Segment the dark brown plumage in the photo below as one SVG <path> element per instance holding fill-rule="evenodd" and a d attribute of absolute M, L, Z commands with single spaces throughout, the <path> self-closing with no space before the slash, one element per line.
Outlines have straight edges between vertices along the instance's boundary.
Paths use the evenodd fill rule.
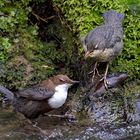
<path fill-rule="evenodd" d="M 78 83 L 78 81 L 71 80 L 68 76 L 64 75 L 56 75 L 47 80 L 44 81 L 39 84 L 29 88 L 19 91 L 16 93 L 14 93 L 2 86 L 0 86 L 0 92 L 4 94 L 6 100 L 12 101 L 11 102 L 15 110 L 23 114 L 24 114 L 25 117 L 30 118 L 36 118 L 41 114 L 43 114 L 57 108 L 61 107 L 65 102 L 67 98 L 67 91 L 70 86 L 76 83 Z"/>

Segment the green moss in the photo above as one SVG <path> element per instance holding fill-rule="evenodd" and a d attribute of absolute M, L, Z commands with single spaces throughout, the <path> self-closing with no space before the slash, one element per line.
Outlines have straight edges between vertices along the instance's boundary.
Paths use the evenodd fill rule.
<path fill-rule="evenodd" d="M 117 71 L 127 71 L 130 75 L 131 78 L 139 78 L 139 74 L 140 70 L 139 65 L 140 65 L 139 48 L 139 38 L 140 34 L 139 32 L 140 26 L 139 7 L 139 1 L 136 6 L 135 3 L 131 1 L 127 1 L 127 2 L 119 0 L 115 1 L 111 0 L 106 1 L 102 0 L 90 1 L 92 0 L 71 0 L 73 1 L 65 0 L 59 0 L 47 1 L 47 5 L 45 0 L 38 0 L 34 1 L 30 0 L 14 1 L 16 0 L 9 1 L 1 0 L 0 3 L 0 64 L 1 68 L 0 75 L 0 81 L 4 84 L 11 88 L 17 89 L 20 88 L 37 83 L 42 80 L 54 74 L 63 73 L 73 76 L 81 77 L 80 80 L 88 74 L 89 69 L 87 68 L 92 66 L 92 64 L 89 67 L 88 63 L 83 60 L 83 52 L 82 47 L 80 44 L 80 37 L 84 35 L 95 27 L 102 24 L 103 21 L 102 14 L 106 11 L 110 9 L 114 9 L 125 14 L 124 29 L 125 33 L 124 40 L 124 49 L 122 54 L 113 62 L 113 66 L 111 69 L 112 72 Z"/>
<path fill-rule="evenodd" d="M 126 97 L 130 97 L 133 96 L 133 98 L 139 98 L 140 96 L 140 87 L 139 89 L 140 80 L 136 80 L 136 81 L 126 84 L 124 88 L 124 93 L 123 93 Z"/>
<path fill-rule="evenodd" d="M 58 18 L 57 16 L 54 16 L 55 12 L 51 2 L 47 2 L 48 9 L 47 7 L 44 11 L 44 1 L 34 1 L 30 0 L 16 1 L 1 1 L 0 4 L 0 51 L 0 67 L 1 65 L 0 79 L 1 83 L 6 84 L 9 88 L 18 89 L 23 88 L 27 86 L 35 84 L 41 81 L 54 74 L 61 73 L 67 73 L 72 75 L 71 68 L 69 65 L 75 63 L 73 56 L 73 49 L 74 45 L 73 44 L 72 33 L 68 31 L 67 27 L 62 24 L 62 18 Z M 48 17 L 42 17 L 46 15 L 55 18 L 49 19 Z M 45 36 L 45 41 L 41 38 L 43 33 Z M 43 16 L 39 14 L 43 12 Z M 33 15 L 32 13 L 33 12 L 37 15 Z M 48 20 L 44 19 L 48 18 Z"/>

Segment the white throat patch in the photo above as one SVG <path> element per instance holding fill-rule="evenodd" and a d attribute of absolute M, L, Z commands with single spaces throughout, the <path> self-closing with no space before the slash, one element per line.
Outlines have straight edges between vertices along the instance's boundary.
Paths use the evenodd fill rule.
<path fill-rule="evenodd" d="M 48 100 L 48 104 L 53 108 L 58 108 L 62 106 L 65 102 L 67 98 L 68 90 L 68 88 L 72 85 L 70 84 L 64 84 L 56 86 L 55 90 L 55 94 Z"/>

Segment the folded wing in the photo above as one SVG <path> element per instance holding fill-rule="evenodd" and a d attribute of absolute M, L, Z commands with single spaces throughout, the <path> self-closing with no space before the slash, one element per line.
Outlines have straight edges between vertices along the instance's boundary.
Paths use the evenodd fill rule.
<path fill-rule="evenodd" d="M 38 85 L 33 87 L 32 87 L 18 92 L 17 94 L 18 96 L 26 98 L 30 100 L 44 100 L 50 98 L 52 95 L 53 97 L 54 91 L 49 89 L 49 88 L 42 86 Z"/>
<path fill-rule="evenodd" d="M 115 35 L 115 31 L 114 33 L 115 29 L 111 26 L 108 26 L 104 25 L 99 27 L 98 27 L 93 30 L 90 32 L 89 33 L 85 38 L 85 45 L 92 50 L 97 49 L 101 49 L 113 47 L 113 45 L 111 45 L 112 40 L 114 35 Z"/>

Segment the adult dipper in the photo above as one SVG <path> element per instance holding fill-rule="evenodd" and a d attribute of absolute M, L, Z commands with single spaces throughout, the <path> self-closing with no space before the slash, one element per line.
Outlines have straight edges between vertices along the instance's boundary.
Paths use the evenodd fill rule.
<path fill-rule="evenodd" d="M 113 10 L 109 10 L 103 14 L 104 22 L 104 24 L 100 26 L 97 27 L 91 31 L 84 37 L 81 38 L 81 40 L 85 53 L 85 58 L 92 57 L 95 61 L 95 63 L 93 71 L 93 75 L 92 80 L 94 79 L 97 69 L 97 63 L 100 62 L 107 62 L 107 64 L 105 72 L 103 78 L 100 80 L 104 80 L 104 83 L 107 88 L 107 83 L 106 79 L 108 71 L 109 65 L 109 63 L 121 53 L 123 46 L 123 33 L 122 22 L 124 18 L 124 14 L 118 13 L 117 12 Z"/>
<path fill-rule="evenodd" d="M 69 87 L 76 83 L 79 83 L 79 81 L 75 81 L 70 79 L 68 76 L 64 75 L 56 75 L 47 80 L 46 80 L 39 84 L 29 88 L 19 91 L 16 93 L 14 93 L 2 86 L 0 86 L 0 92 L 4 94 L 5 99 L 10 100 L 15 110 L 23 114 L 24 114 L 25 117 L 30 118 L 36 118 L 40 115 L 50 111 L 54 109 L 56 109 L 62 106 L 65 102 L 67 98 L 68 90 Z"/>

